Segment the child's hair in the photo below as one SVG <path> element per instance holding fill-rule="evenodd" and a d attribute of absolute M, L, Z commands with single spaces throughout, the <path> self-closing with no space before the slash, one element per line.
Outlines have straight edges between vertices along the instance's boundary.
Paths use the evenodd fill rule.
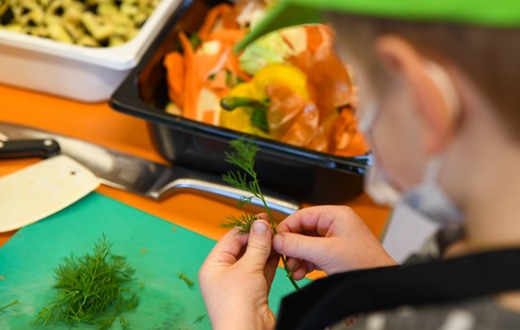
<path fill-rule="evenodd" d="M 338 37 L 346 39 L 355 55 L 362 63 L 372 77 L 381 74 L 373 57 L 368 55 L 373 49 L 373 40 L 383 34 L 394 34 L 402 37 L 413 45 L 424 55 L 439 63 L 449 60 L 461 69 L 487 97 L 497 110 L 498 114 L 515 138 L 520 138 L 520 29 L 505 29 L 470 26 L 451 23 L 399 21 L 390 19 L 340 15 L 330 14 L 330 18 L 334 20 L 335 25 L 339 26 Z"/>

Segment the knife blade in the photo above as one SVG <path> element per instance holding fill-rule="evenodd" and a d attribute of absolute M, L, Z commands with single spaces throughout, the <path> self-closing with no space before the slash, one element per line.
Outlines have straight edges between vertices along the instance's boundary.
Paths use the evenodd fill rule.
<path fill-rule="evenodd" d="M 59 151 L 59 146 L 55 140 L 35 140 L 28 143 L 20 143 L 16 141 L 3 141 L 5 137 L 0 135 L 0 158 L 28 157 L 34 154 L 39 155 L 47 155 L 52 157 L 4 176 L 0 177 L 0 232 L 11 231 L 43 219 L 50 215 L 59 211 L 72 204 L 97 188 L 99 184 L 97 177 L 79 163 L 64 155 L 55 156 Z"/>
<path fill-rule="evenodd" d="M 0 133 L 8 140 L 3 143 L 8 144 L 14 140 L 28 140 L 33 144 L 35 139 L 44 140 L 50 139 L 57 141 L 60 147 L 60 153 L 66 155 L 82 164 L 98 177 L 99 181 L 103 184 L 149 198 L 160 200 L 178 192 L 191 191 L 218 200 L 235 205 L 244 192 L 227 184 L 217 176 L 178 165 L 165 165 L 71 137 L 19 124 L 4 122 L 0 122 Z M 266 201 L 270 209 L 278 216 L 284 216 L 292 213 L 299 209 L 299 202 L 285 196 L 279 196 L 271 192 L 266 194 Z M 247 210 L 251 212 L 261 212 L 264 208 L 261 200 L 253 198 Z"/>

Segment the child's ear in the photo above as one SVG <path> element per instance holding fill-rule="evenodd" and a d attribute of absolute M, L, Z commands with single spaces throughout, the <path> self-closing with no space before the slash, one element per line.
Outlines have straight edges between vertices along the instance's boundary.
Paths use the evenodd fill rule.
<path fill-rule="evenodd" d="M 380 36 L 376 42 L 376 52 L 384 68 L 388 70 L 390 74 L 405 80 L 405 86 L 411 91 L 415 107 L 422 122 L 423 142 L 426 152 L 433 154 L 437 154 L 447 145 L 454 133 L 457 126 L 460 107 L 457 92 L 450 78 L 445 69 L 422 55 L 408 42 L 399 36 Z"/>

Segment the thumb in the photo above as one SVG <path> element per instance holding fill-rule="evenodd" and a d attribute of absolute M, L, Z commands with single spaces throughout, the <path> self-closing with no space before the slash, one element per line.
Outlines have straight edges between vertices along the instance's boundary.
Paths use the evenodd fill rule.
<path fill-rule="evenodd" d="M 320 247 L 324 247 L 322 237 L 314 237 L 291 233 L 281 233 L 274 236 L 273 241 L 273 248 L 278 254 L 285 255 L 288 257 L 300 259 L 304 259 L 315 264 L 320 264 L 320 258 L 323 258 L 323 254 Z"/>
<path fill-rule="evenodd" d="M 255 220 L 251 226 L 251 230 L 249 234 L 248 245 L 243 257 L 239 261 L 245 264 L 255 270 L 263 271 L 268 258 L 271 253 L 272 236 L 269 224 L 263 220 Z"/>

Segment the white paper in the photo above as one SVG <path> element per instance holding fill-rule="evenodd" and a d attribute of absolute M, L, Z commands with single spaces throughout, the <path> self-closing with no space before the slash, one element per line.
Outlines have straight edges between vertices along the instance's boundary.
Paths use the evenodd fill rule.
<path fill-rule="evenodd" d="M 405 205 L 399 205 L 393 212 L 389 220 L 382 242 L 383 246 L 395 260 L 401 263 L 407 259 L 412 254 L 421 248 L 425 241 L 431 237 L 439 228 L 439 224 L 425 218 Z"/>

